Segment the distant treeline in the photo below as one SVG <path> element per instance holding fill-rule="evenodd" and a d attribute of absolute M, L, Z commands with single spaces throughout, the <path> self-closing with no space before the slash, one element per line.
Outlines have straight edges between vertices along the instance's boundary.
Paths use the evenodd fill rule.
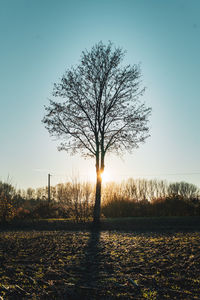
<path fill-rule="evenodd" d="M 130 179 L 121 183 L 112 182 L 104 184 L 102 194 L 102 217 L 121 217 L 144 216 L 189 216 L 200 215 L 200 191 L 197 186 L 185 182 L 167 183 L 166 181 L 138 179 Z M 87 182 L 82 183 L 77 180 L 79 179 L 75 179 L 64 184 L 59 184 L 51 187 L 51 202 L 49 203 L 47 197 L 47 187 L 34 189 L 30 188 L 26 190 L 17 190 L 9 183 L 0 182 L 0 221 L 8 221 L 12 219 L 35 218 L 69 218 L 73 219 L 77 222 L 89 220 L 92 216 L 95 194 L 95 185 Z"/>

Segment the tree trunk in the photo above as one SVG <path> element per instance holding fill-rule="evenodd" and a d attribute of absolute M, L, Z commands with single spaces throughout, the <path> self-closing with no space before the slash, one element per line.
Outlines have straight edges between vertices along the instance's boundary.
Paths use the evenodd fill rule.
<path fill-rule="evenodd" d="M 101 186 L 102 184 L 101 171 L 99 168 L 96 173 L 97 177 L 96 182 L 96 195 L 95 199 L 94 214 L 94 220 L 93 218 L 94 224 L 98 226 L 100 222 L 100 218 L 101 202 Z"/>

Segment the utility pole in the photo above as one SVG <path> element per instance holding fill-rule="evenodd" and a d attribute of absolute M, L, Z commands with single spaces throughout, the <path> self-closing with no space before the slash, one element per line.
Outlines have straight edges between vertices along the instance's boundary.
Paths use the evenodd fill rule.
<path fill-rule="evenodd" d="M 51 199 L 50 190 L 50 176 L 52 175 L 48 174 L 48 202 L 49 204 Z"/>

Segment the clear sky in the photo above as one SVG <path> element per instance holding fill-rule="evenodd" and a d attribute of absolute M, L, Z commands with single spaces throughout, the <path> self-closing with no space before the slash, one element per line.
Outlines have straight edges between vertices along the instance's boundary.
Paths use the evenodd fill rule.
<path fill-rule="evenodd" d="M 51 95 L 54 82 L 58 82 L 67 68 L 78 63 L 82 49 L 88 49 L 101 40 L 106 43 L 110 40 L 117 46 L 123 47 L 127 52 L 124 63 L 141 63 L 143 82 L 147 89 L 143 99 L 153 109 L 150 124 L 152 136 L 131 155 L 125 154 L 123 158 L 110 155 L 106 161 L 106 169 L 110 180 L 126 179 L 129 177 L 150 179 L 155 178 L 171 181 L 186 181 L 200 186 L 200 78 L 199 74 L 200 66 L 200 0 L 194 0 L 51 0 L 0 0 L 0 158 L 0 180 L 5 180 L 9 174 L 13 184 L 21 188 L 46 186 L 48 172 L 53 173 L 52 184 L 68 179 L 73 174 L 79 174 L 80 178 L 89 179 L 94 171 L 94 161 L 84 159 L 78 156 L 72 157 L 65 153 L 57 151 L 58 142 L 52 140 L 41 122 L 44 114 L 44 107 Z"/>

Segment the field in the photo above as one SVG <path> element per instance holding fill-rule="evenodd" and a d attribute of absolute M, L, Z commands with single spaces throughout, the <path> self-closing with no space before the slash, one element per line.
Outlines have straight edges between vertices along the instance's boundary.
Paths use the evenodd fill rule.
<path fill-rule="evenodd" d="M 155 231 L 120 231 L 116 225 L 117 230 L 103 230 L 99 231 L 85 230 L 52 230 L 51 226 L 49 230 L 1 230 L 0 235 L 0 299 L 112 299 L 200 299 L 200 231 L 190 230 L 181 231 L 177 230 Z"/>

